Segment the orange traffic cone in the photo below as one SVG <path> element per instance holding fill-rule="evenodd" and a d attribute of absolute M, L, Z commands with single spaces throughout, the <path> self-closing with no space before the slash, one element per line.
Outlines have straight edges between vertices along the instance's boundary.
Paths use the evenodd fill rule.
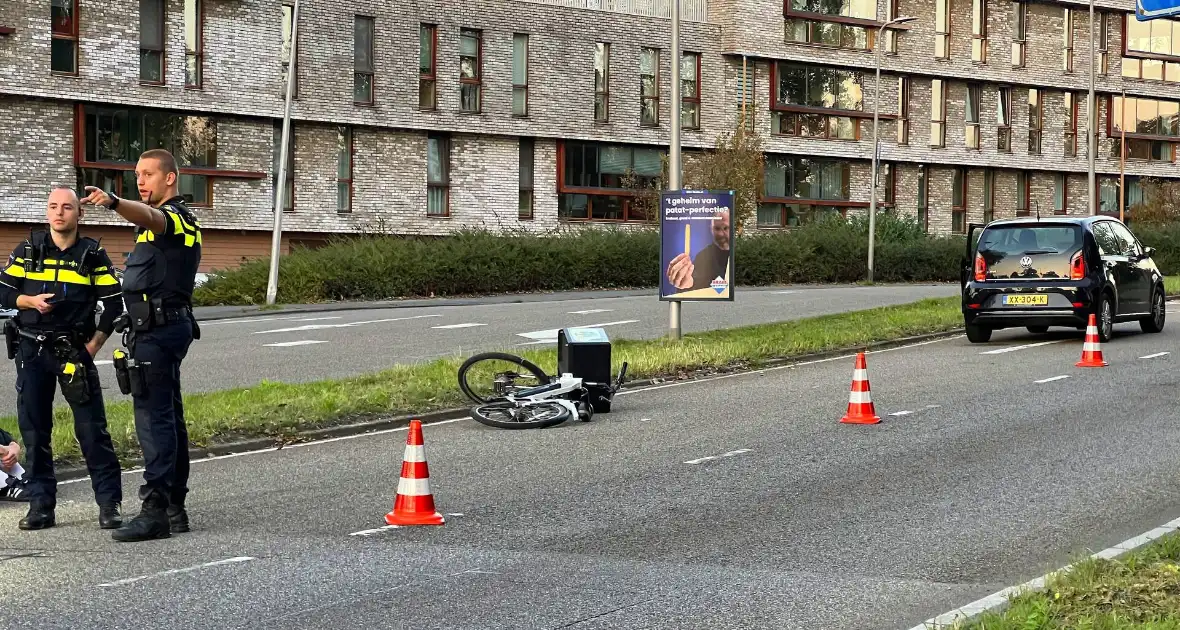
<path fill-rule="evenodd" d="M 1100 344 L 1096 323 L 1096 315 L 1090 314 L 1084 342 L 1081 361 L 1077 362 L 1075 367 L 1104 367 L 1108 365 L 1104 360 Z"/>
<path fill-rule="evenodd" d="M 867 366 L 864 353 L 857 353 L 847 413 L 839 422 L 843 423 L 864 424 L 875 424 L 881 421 L 880 417 L 876 415 L 874 406 L 871 399 L 870 386 L 867 373 Z"/>
<path fill-rule="evenodd" d="M 393 511 L 384 516 L 388 525 L 442 525 L 445 521 L 442 515 L 436 511 L 432 494 L 429 487 L 429 475 L 420 421 L 415 419 L 411 421 L 404 454 L 403 464 Z"/>

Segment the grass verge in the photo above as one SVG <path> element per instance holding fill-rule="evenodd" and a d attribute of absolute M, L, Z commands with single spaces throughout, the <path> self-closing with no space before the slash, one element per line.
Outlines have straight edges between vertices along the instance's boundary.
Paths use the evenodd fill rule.
<path fill-rule="evenodd" d="M 294 384 L 267 382 L 248 388 L 186 395 L 184 405 L 190 440 L 198 448 L 255 436 L 291 440 L 298 432 L 385 416 L 417 414 L 469 405 L 457 386 L 457 371 L 463 359 L 449 358 L 423 364 L 401 365 L 358 377 Z M 767 360 L 856 347 L 915 335 L 952 330 L 962 325 L 958 298 L 944 298 L 792 321 L 686 335 L 679 341 L 614 341 L 615 372 L 624 360 L 629 363 L 628 378 L 679 377 L 703 371 L 755 367 Z M 120 458 L 140 457 L 130 403 L 121 401 L 107 406 L 109 429 Z M 52 444 L 56 460 L 65 465 L 81 462 L 68 407 L 56 409 Z M 550 374 L 557 368 L 554 348 L 521 353 Z M 0 418 L 0 425 L 17 435 L 15 417 Z"/>
<path fill-rule="evenodd" d="M 1112 560 L 1087 558 L 1076 564 L 1070 571 L 1049 576 L 1044 589 L 1026 592 L 1012 597 L 1002 612 L 987 613 L 953 627 L 961 630 L 1180 630 L 1180 532 L 1172 532 L 1139 549 Z"/>

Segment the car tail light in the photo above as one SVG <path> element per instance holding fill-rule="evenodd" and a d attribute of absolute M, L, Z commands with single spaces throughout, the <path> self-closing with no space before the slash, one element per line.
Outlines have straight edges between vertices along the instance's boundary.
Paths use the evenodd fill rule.
<path fill-rule="evenodd" d="M 975 261 L 974 276 L 975 281 L 981 282 L 986 280 L 987 270 L 987 266 L 985 261 L 981 254 L 977 254 Z"/>
<path fill-rule="evenodd" d="M 1085 276 L 1085 264 L 1083 255 L 1081 251 L 1079 251 L 1071 258 L 1070 265 L 1070 280 L 1082 280 Z"/>

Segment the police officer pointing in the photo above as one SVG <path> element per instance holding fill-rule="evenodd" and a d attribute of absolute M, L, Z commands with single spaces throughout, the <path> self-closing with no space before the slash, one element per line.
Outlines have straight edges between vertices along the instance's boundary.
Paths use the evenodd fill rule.
<path fill-rule="evenodd" d="M 178 192 L 179 171 L 174 156 L 166 150 L 154 149 L 141 154 L 136 170 L 139 195 L 146 203 L 124 200 L 95 187 L 86 187 L 89 194 L 82 202 L 108 207 L 136 226 L 136 245 L 127 260 L 122 285 L 130 327 L 124 338 L 130 357 L 115 351 L 116 372 L 133 399 L 136 430 L 145 461 L 144 484 L 140 489 L 141 513 L 111 534 L 115 541 L 137 541 L 169 537 L 172 531 L 188 531 L 189 525 L 185 504 L 189 471 L 188 436 L 184 419 L 179 368 L 193 340 L 201 335 L 191 310 L 191 299 L 201 255 L 201 235 L 198 222 Z"/>
<path fill-rule="evenodd" d="M 114 329 L 114 321 L 124 310 L 118 281 L 113 274 L 111 262 L 96 240 L 78 235 L 78 223 L 82 213 L 77 196 L 70 188 L 58 187 L 49 196 L 47 215 L 51 230 L 34 231 L 9 257 L 7 266 L 0 274 L 0 304 L 19 313 L 4 324 L 9 358 L 17 360 L 18 424 L 27 449 L 29 469 L 27 486 L 30 504 L 27 516 L 18 523 L 23 531 L 55 526 L 56 484 L 51 449 L 54 393 L 58 383 L 73 412 L 75 431 L 88 469 L 99 510 L 99 526 L 107 530 L 121 526 L 119 505 L 122 499 L 120 466 L 108 431 L 103 398 L 93 358 Z M 104 309 L 96 325 L 96 307 L 101 299 Z"/>

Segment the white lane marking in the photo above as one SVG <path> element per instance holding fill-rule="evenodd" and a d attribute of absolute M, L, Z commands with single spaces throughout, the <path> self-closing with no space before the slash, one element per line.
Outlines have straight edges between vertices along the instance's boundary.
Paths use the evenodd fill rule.
<path fill-rule="evenodd" d="M 1155 358 L 1163 356 L 1170 354 L 1170 352 L 1166 351 L 1139 357 L 1141 359 L 1148 359 Z"/>
<path fill-rule="evenodd" d="M 118 580 L 108 583 L 99 584 L 98 587 L 109 587 L 129 584 L 146 579 L 189 572 L 211 567 L 255 560 L 253 557 L 244 556 L 230 558 L 201 564 L 179 569 L 172 569 L 151 574 Z"/>
<path fill-rule="evenodd" d="M 751 449 L 740 449 L 738 450 L 732 451 L 715 456 L 708 456 L 683 462 L 691 465 L 722 458 L 726 458 L 749 452 L 751 452 Z"/>
<path fill-rule="evenodd" d="M 225 319 L 214 320 L 206 322 L 199 322 L 201 327 L 226 324 L 236 324 L 273 321 L 290 320 L 300 316 L 295 315 L 288 316 L 272 317 L 249 317 Z"/>
<path fill-rule="evenodd" d="M 461 324 L 455 324 L 447 325 L 433 326 L 432 329 L 454 329 L 474 327 L 482 326 L 486 326 L 486 324 L 480 323 L 463 323 Z"/>
<path fill-rule="evenodd" d="M 1065 379 L 1070 377 L 1070 375 L 1062 375 L 1043 379 L 1034 381 L 1034 382 L 1039 384 L 1044 383 Z"/>
<path fill-rule="evenodd" d="M 887 414 L 890 416 L 901 416 L 908 415 L 914 413 L 913 411 L 905 410 L 904 411 L 900 411 Z"/>
<path fill-rule="evenodd" d="M 317 344 L 328 343 L 327 341 L 319 340 L 301 340 L 299 341 L 281 342 L 266 344 L 262 344 L 267 347 L 288 347 L 308 345 Z"/>
<path fill-rule="evenodd" d="M 392 529 L 400 528 L 402 526 L 394 525 L 387 525 L 383 527 L 355 532 L 348 534 L 351 536 L 366 536 L 385 531 Z"/>
<path fill-rule="evenodd" d="M 438 317 L 442 317 L 442 314 L 431 314 L 429 315 L 424 315 L 394 318 L 387 318 L 335 324 L 309 324 L 301 326 L 260 331 L 256 331 L 252 334 L 266 334 L 314 330 L 351 327 L 370 324 Z"/>
<path fill-rule="evenodd" d="M 924 407 L 927 409 L 939 408 L 940 406 L 941 405 L 933 404 L 929 404 Z"/>
<path fill-rule="evenodd" d="M 1009 597 L 1028 591 L 1043 589 L 1049 577 L 1055 574 L 1064 574 L 1073 570 L 1079 563 L 1073 563 L 1019 585 L 1006 588 L 961 607 L 925 621 L 909 630 L 945 630 L 978 615 L 1007 605 Z M 1180 519 L 1176 519 L 1165 524 L 1091 555 L 1090 558 L 1101 559 L 1110 559 L 1131 551 L 1151 541 L 1180 529 Z"/>
<path fill-rule="evenodd" d="M 612 312 L 614 309 L 590 309 L 586 310 L 576 311 L 569 312 L 569 314 L 591 314 L 608 312 Z"/>
<path fill-rule="evenodd" d="M 323 317 L 318 317 L 298 318 L 293 321 L 300 321 L 304 322 L 311 321 L 334 320 L 344 318 L 341 316 L 327 316 Z"/>
<path fill-rule="evenodd" d="M 534 331 L 523 333 L 519 333 L 516 335 L 529 339 L 533 339 L 532 343 L 547 342 L 556 342 L 559 329 L 554 329 Z M 640 320 L 621 320 L 618 321 L 568 327 L 565 329 L 578 328 L 587 328 L 602 327 L 634 323 Z"/>
<path fill-rule="evenodd" d="M 113 360 L 95 360 L 94 363 L 96 366 L 99 365 L 109 365 L 113 364 Z"/>
<path fill-rule="evenodd" d="M 1007 347 L 988 351 L 980 352 L 981 355 L 993 355 L 1000 354 L 1036 347 L 1058 343 L 1065 340 L 1053 340 L 1049 341 L 1020 345 Z"/>
<path fill-rule="evenodd" d="M 780 291 L 775 291 L 772 293 L 785 295 L 788 294 L 793 294 L 799 292 L 795 290 L 784 290 Z"/>

